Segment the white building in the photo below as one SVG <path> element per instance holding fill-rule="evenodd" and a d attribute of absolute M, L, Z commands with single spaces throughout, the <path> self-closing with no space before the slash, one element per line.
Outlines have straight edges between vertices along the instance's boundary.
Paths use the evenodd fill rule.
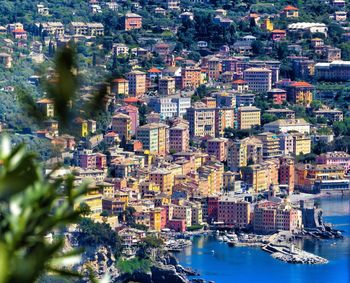
<path fill-rule="evenodd" d="M 172 96 L 167 97 L 153 98 L 152 98 L 150 102 L 150 105 L 156 112 L 161 114 L 161 118 L 166 119 L 166 118 L 177 117 L 183 117 L 185 113 L 186 115 L 186 110 L 191 107 L 191 99 L 188 97 Z"/>
<path fill-rule="evenodd" d="M 265 124 L 264 127 L 264 131 L 268 132 L 279 133 L 296 132 L 309 134 L 310 132 L 310 124 L 300 117 L 299 119 L 280 119 L 270 123 Z"/>
<path fill-rule="evenodd" d="M 314 23 L 300 22 L 298 23 L 293 23 L 288 25 L 288 31 L 293 32 L 308 31 L 311 33 L 323 33 L 326 37 L 328 29 L 327 26 L 323 23 Z"/>
<path fill-rule="evenodd" d="M 116 56 L 123 55 L 127 55 L 129 52 L 129 47 L 126 45 L 122 43 L 117 43 L 113 44 L 112 50 L 113 54 L 118 55 Z"/>

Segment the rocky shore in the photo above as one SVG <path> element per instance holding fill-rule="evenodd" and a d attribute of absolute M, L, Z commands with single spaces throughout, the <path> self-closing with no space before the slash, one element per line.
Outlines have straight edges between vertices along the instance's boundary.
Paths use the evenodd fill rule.
<path fill-rule="evenodd" d="M 270 253 L 273 258 L 289 263 L 302 264 L 324 264 L 328 263 L 328 260 L 319 256 L 313 254 L 297 248 L 292 244 L 281 243 L 281 244 L 270 243 L 265 246 L 262 249 L 267 252 Z"/>

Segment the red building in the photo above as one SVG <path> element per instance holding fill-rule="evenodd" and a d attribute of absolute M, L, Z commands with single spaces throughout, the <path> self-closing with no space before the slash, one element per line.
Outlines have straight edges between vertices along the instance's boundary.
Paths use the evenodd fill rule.
<path fill-rule="evenodd" d="M 96 153 L 96 168 L 100 169 L 101 170 L 107 167 L 107 158 L 105 154 L 100 153 Z"/>
<path fill-rule="evenodd" d="M 273 41 L 281 41 L 285 39 L 286 37 L 286 31 L 284 30 L 273 30 L 271 33 L 271 37 Z"/>
<path fill-rule="evenodd" d="M 17 39 L 25 39 L 26 41 L 27 37 L 27 33 L 24 29 L 20 28 L 16 28 L 18 29 L 14 29 L 12 32 L 14 38 Z"/>
<path fill-rule="evenodd" d="M 213 222 L 218 220 L 218 204 L 219 198 L 217 197 L 208 197 L 208 220 L 207 218 L 208 223 Z"/>
<path fill-rule="evenodd" d="M 272 99 L 274 104 L 280 105 L 284 104 L 282 103 L 287 100 L 287 92 L 283 89 L 274 88 L 267 92 L 269 100 L 270 99 Z"/>
<path fill-rule="evenodd" d="M 292 194 L 294 190 L 295 180 L 295 163 L 293 158 L 291 157 L 281 157 L 280 159 L 279 174 L 279 184 L 282 185 L 286 186 L 286 188 L 289 194 Z"/>
<path fill-rule="evenodd" d="M 142 27 L 142 18 L 141 16 L 134 13 L 128 13 L 125 15 L 124 22 L 124 29 L 127 31 L 135 29 L 141 29 Z"/>
<path fill-rule="evenodd" d="M 172 219 L 167 222 L 167 228 L 174 230 L 177 232 L 185 232 L 186 230 L 186 220 L 184 219 Z"/>

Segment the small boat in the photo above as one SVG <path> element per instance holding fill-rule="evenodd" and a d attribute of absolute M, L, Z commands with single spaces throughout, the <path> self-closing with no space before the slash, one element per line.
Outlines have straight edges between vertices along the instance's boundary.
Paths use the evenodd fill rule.
<path fill-rule="evenodd" d="M 210 251 L 212 252 L 210 253 L 215 254 L 215 251 L 213 250 Z"/>

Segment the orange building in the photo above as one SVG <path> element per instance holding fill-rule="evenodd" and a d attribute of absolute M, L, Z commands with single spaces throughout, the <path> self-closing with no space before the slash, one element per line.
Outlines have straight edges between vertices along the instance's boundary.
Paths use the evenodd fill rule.
<path fill-rule="evenodd" d="M 127 13 L 124 18 L 124 29 L 127 31 L 137 29 L 141 29 L 142 27 L 142 18 L 140 15 L 133 13 Z"/>
<path fill-rule="evenodd" d="M 197 67 L 183 67 L 181 71 L 182 89 L 186 89 L 187 88 L 192 89 L 196 88 L 200 85 L 201 79 L 201 69 Z"/>
<path fill-rule="evenodd" d="M 294 82 L 290 84 L 287 88 L 287 100 L 290 102 L 301 105 L 308 106 L 310 105 L 313 99 L 313 94 L 314 86 L 306 82 L 300 81 L 302 82 Z"/>

